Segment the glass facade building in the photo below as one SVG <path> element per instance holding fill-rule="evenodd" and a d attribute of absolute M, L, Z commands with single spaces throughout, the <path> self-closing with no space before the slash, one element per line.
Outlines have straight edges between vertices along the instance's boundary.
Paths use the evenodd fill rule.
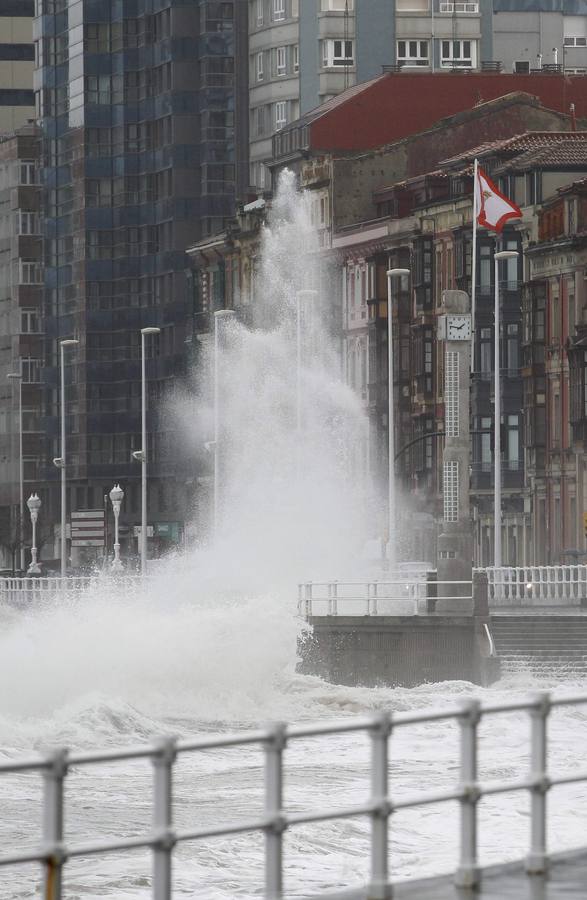
<path fill-rule="evenodd" d="M 141 327 L 158 326 L 161 334 L 147 339 L 149 498 L 149 520 L 164 549 L 169 536 L 177 537 L 185 520 L 191 492 L 182 489 L 182 481 L 193 482 L 174 456 L 174 432 L 160 412 L 186 371 L 193 302 L 184 250 L 204 235 L 221 229 L 233 211 L 235 198 L 234 89 L 234 3 L 180 0 L 37 0 L 35 25 L 38 59 L 35 85 L 42 139 L 45 197 L 44 225 L 45 429 L 46 434 L 44 480 L 53 484 L 47 513 L 55 523 L 59 519 L 58 471 L 50 462 L 59 455 L 59 341 L 74 336 L 80 343 L 66 354 L 69 507 L 73 510 L 99 509 L 115 480 L 126 489 L 121 521 L 130 527 L 140 521 L 140 466 L 132 460 L 132 452 L 141 448 Z M 83 561 L 84 553 L 73 553 L 72 562 Z"/>

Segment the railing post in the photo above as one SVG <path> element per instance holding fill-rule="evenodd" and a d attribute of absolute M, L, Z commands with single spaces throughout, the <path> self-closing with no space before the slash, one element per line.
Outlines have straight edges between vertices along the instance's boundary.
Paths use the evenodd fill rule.
<path fill-rule="evenodd" d="M 373 584 L 373 595 L 372 600 L 373 598 L 372 614 L 376 616 L 378 615 L 378 581 L 376 580 Z"/>
<path fill-rule="evenodd" d="M 282 723 L 275 723 L 265 744 L 265 811 L 267 819 L 265 830 L 265 900 L 280 900 L 283 896 L 283 833 L 286 827 L 286 822 L 282 812 L 283 798 L 283 754 L 286 744 L 286 725 Z"/>
<path fill-rule="evenodd" d="M 309 581 L 305 585 L 305 618 L 308 620 L 311 614 L 312 596 L 312 585 Z"/>
<path fill-rule="evenodd" d="M 460 801 L 461 809 L 461 833 L 460 864 L 455 876 L 455 883 L 458 887 L 467 888 L 476 887 L 479 883 L 479 869 L 477 855 L 477 806 L 480 794 L 477 782 L 477 728 L 480 718 L 480 702 L 473 700 L 463 702 L 463 713 L 459 720 L 461 732 L 461 788 L 463 795 Z"/>
<path fill-rule="evenodd" d="M 371 730 L 371 797 L 375 808 L 371 816 L 371 878 L 367 896 L 369 900 L 389 900 L 392 896 L 392 888 L 389 881 L 388 846 L 388 828 L 392 807 L 388 797 L 389 745 L 389 738 L 392 728 L 391 714 L 381 712 Z"/>
<path fill-rule="evenodd" d="M 371 616 L 371 583 L 367 581 L 367 589 L 366 608 L 366 612 L 367 616 Z"/>
<path fill-rule="evenodd" d="M 333 583 L 333 593 L 332 597 L 333 603 L 333 615 L 338 615 L 338 602 L 337 604 L 338 596 L 338 582 L 336 579 Z"/>
<path fill-rule="evenodd" d="M 332 599 L 333 587 L 332 583 L 328 583 L 328 602 L 327 613 L 329 616 L 332 615 Z"/>
<path fill-rule="evenodd" d="M 534 705 L 530 708 L 531 726 L 531 775 L 534 783 L 531 789 L 531 839 L 530 850 L 526 860 L 526 873 L 531 874 L 540 874 L 546 871 L 548 863 L 546 848 L 546 828 L 547 794 L 550 784 L 547 774 L 547 722 L 551 707 L 549 694 L 545 692 L 536 694 Z"/>
<path fill-rule="evenodd" d="M 58 749 L 48 757 L 48 768 L 43 772 L 44 786 L 43 837 L 47 852 L 47 857 L 44 864 L 43 895 L 44 900 L 62 900 L 62 868 L 66 858 L 63 843 L 64 817 L 64 782 L 68 765 L 67 761 L 68 751 L 64 749 Z"/>
<path fill-rule="evenodd" d="M 153 812 L 153 823 L 155 835 L 155 842 L 153 846 L 153 900 L 171 900 L 172 892 L 172 854 L 176 841 L 175 835 L 172 829 L 172 772 L 176 754 L 175 739 L 166 737 L 158 743 L 156 754 L 153 758 L 154 781 L 153 788 L 154 807 Z"/>

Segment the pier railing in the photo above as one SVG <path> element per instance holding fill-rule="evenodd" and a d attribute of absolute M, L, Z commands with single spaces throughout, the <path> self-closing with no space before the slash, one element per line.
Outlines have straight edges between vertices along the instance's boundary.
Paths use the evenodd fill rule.
<path fill-rule="evenodd" d="M 452 612 L 471 613 L 473 597 L 473 581 L 437 581 L 433 572 L 433 577 L 416 580 L 405 579 L 390 581 L 379 580 L 359 581 L 302 582 L 298 584 L 298 612 L 302 617 L 348 615 L 374 616 L 383 615 L 415 615 L 435 612 L 438 602 L 449 600 Z"/>
<path fill-rule="evenodd" d="M 545 874 L 548 865 L 546 796 L 554 786 L 587 781 L 587 769 L 578 768 L 570 774 L 551 773 L 547 761 L 547 736 L 551 709 L 587 704 L 587 694 L 555 699 L 545 692 L 528 699 L 486 705 L 472 699 L 446 708 L 381 714 L 342 721 L 292 726 L 281 723 L 255 731 L 180 741 L 168 738 L 149 745 L 118 750 L 73 753 L 61 748 L 47 755 L 0 762 L 0 776 L 26 772 L 40 772 L 44 781 L 43 842 L 37 849 L 0 854 L 0 867 L 39 861 L 43 867 L 43 900 L 63 900 L 62 872 L 69 859 L 149 848 L 152 852 L 152 900 L 172 900 L 172 865 L 174 848 L 181 843 L 248 832 L 262 832 L 265 836 L 264 897 L 268 900 L 280 900 L 284 895 L 283 849 L 286 831 L 301 824 L 362 817 L 370 818 L 370 878 L 368 896 L 371 900 L 388 900 L 392 891 L 389 864 L 389 821 L 396 811 L 451 801 L 460 803 L 460 854 L 454 882 L 462 888 L 475 888 L 480 880 L 477 821 L 479 802 L 486 796 L 527 791 L 530 799 L 529 846 L 525 867 L 528 874 Z M 172 799 L 176 757 L 222 748 L 242 748 L 260 744 L 264 749 L 265 810 L 259 815 L 208 827 L 194 826 L 185 830 L 174 829 Z M 64 839 L 64 793 L 69 769 L 104 763 L 120 763 L 138 759 L 147 760 L 153 768 L 152 830 L 135 837 L 67 844 Z M 363 802 L 350 806 L 315 808 L 290 813 L 284 795 L 285 750 L 292 741 L 353 732 L 368 733 L 371 741 L 370 791 Z M 420 793 L 396 801 L 390 779 L 390 736 L 399 728 L 453 720 L 460 725 L 460 777 L 454 789 Z M 526 710 L 530 719 L 530 769 L 526 777 L 494 782 L 481 782 L 478 776 L 478 726 L 485 717 Z"/>
<path fill-rule="evenodd" d="M 491 567 L 481 570 L 487 572 L 489 604 L 493 607 L 528 606 L 580 606 L 587 603 L 587 565 L 568 565 L 564 566 Z"/>
<path fill-rule="evenodd" d="M 118 588 L 125 590 L 138 586 L 141 581 L 141 576 L 121 573 L 112 574 L 104 573 L 98 575 L 61 577 L 57 576 L 5 577 L 0 578 L 0 600 L 5 599 L 17 602 L 31 602 L 61 596 L 69 596 L 78 595 L 93 587 L 115 582 Z"/>

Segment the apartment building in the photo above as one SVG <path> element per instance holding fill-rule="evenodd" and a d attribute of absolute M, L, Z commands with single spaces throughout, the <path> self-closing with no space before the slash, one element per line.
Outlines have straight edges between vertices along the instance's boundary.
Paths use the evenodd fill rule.
<path fill-rule="evenodd" d="M 0 46 L 0 133 L 12 132 L 35 117 L 35 111 L 33 84 L 33 75 L 35 55 L 33 35 L 34 0 L 0 0 L 0 32 L 2 36 Z"/>
<path fill-rule="evenodd" d="M 28 537 L 30 531 L 26 513 L 21 532 L 19 493 L 21 435 L 22 441 L 24 499 L 39 488 L 39 467 L 41 455 L 41 379 L 43 348 L 42 323 L 42 239 L 40 168 L 39 164 L 40 136 L 35 126 L 26 125 L 13 134 L 0 137 L 0 549 L 3 567 L 19 566 L 22 533 Z M 47 498 L 42 488 L 40 493 L 43 502 Z"/>
<path fill-rule="evenodd" d="M 68 509 L 99 510 L 112 485 L 119 481 L 126 492 L 120 521 L 128 528 L 130 551 L 133 528 L 140 520 L 140 466 L 132 460 L 132 452 L 141 448 L 141 327 L 156 326 L 162 331 L 147 341 L 149 496 L 150 553 L 180 534 L 190 506 L 194 475 L 177 462 L 175 434 L 162 413 L 187 366 L 193 297 L 186 276 L 185 249 L 202 236 L 219 231 L 235 207 L 234 81 L 235 13 L 233 2 L 159 0 L 106 4 L 100 0 L 39 0 L 36 23 L 38 62 L 36 84 L 42 133 L 41 154 L 45 182 L 44 359 L 44 449 L 40 479 L 48 494 L 43 516 L 57 526 L 59 519 L 59 473 L 51 461 L 59 455 L 59 340 L 75 337 L 80 343 L 66 353 L 66 409 L 68 440 Z M 92 549 L 71 555 L 73 564 L 82 563 Z"/>

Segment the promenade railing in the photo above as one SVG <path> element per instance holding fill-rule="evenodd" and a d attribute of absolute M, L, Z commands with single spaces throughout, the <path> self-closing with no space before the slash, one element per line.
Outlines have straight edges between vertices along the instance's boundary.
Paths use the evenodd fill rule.
<path fill-rule="evenodd" d="M 208 838 L 261 831 L 265 837 L 264 897 L 268 900 L 280 900 L 284 895 L 283 849 L 286 831 L 302 824 L 366 817 L 370 820 L 370 878 L 367 896 L 372 900 L 386 900 L 391 897 L 389 846 L 390 819 L 396 811 L 452 801 L 460 803 L 460 852 L 454 880 L 459 887 L 474 889 L 482 877 L 478 855 L 478 806 L 483 797 L 527 791 L 530 800 L 529 845 L 525 865 L 527 874 L 544 874 L 548 867 L 546 794 L 555 786 L 587 781 L 587 769 L 579 765 L 569 775 L 549 771 L 547 760 L 548 720 L 553 709 L 586 706 L 587 694 L 555 698 L 542 692 L 532 698 L 485 704 L 471 699 L 445 708 L 388 713 L 317 724 L 288 725 L 280 723 L 254 731 L 184 740 L 168 738 L 139 747 L 78 753 L 63 749 L 22 759 L 4 759 L 0 764 L 0 776 L 26 772 L 42 774 L 44 786 L 43 841 L 37 849 L 0 853 L 0 868 L 39 861 L 43 867 L 43 900 L 63 900 L 63 869 L 70 859 L 150 848 L 152 855 L 152 900 L 172 900 L 172 866 L 175 846 Z M 229 821 L 209 827 L 192 826 L 183 830 L 174 829 L 172 801 L 175 765 L 178 757 L 223 748 L 244 748 L 260 744 L 264 749 L 264 812 L 244 820 Z M 140 758 L 150 763 L 153 770 L 152 827 L 146 834 L 110 840 L 102 838 L 78 844 L 66 842 L 64 796 L 69 770 L 104 763 L 122 763 Z M 370 791 L 362 803 L 290 812 L 284 798 L 285 751 L 290 743 L 302 739 L 362 732 L 370 735 Z M 423 791 L 396 801 L 390 780 L 390 736 L 400 728 L 454 720 L 460 726 L 460 777 L 452 790 Z M 526 777 L 493 782 L 478 780 L 478 725 L 489 716 L 527 710 L 530 720 L 530 767 Z M 394 756 L 391 762 L 401 764 L 401 760 Z"/>

